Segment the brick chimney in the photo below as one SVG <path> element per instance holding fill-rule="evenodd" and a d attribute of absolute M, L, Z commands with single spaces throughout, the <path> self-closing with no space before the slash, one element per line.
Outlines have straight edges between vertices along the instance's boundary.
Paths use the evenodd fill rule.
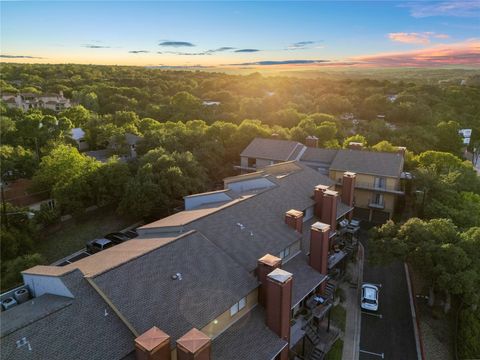
<path fill-rule="evenodd" d="M 266 300 L 267 296 L 266 289 L 266 283 L 267 275 L 277 268 L 281 267 L 281 259 L 275 256 L 267 254 L 261 258 L 257 262 L 257 275 L 258 279 L 261 284 L 259 288 L 258 298 L 258 302 L 264 307 L 266 307 Z"/>
<path fill-rule="evenodd" d="M 310 238 L 310 247 L 309 262 L 310 266 L 322 274 L 327 275 L 328 273 L 328 263 L 329 243 L 330 225 L 319 222 L 315 222 L 311 227 Z M 326 281 L 322 282 L 321 290 L 323 293 Z"/>
<path fill-rule="evenodd" d="M 177 340 L 177 360 L 210 360 L 211 356 L 211 339 L 201 331 L 193 327 L 190 331 Z"/>
<path fill-rule="evenodd" d="M 346 172 L 343 174 L 342 187 L 342 193 L 341 198 L 342 202 L 346 204 L 351 207 L 353 207 L 354 191 L 355 186 L 356 174 L 352 172 Z M 349 220 L 351 220 L 353 215 L 353 211 L 350 211 L 347 216 Z"/>
<path fill-rule="evenodd" d="M 308 147 L 318 148 L 318 141 L 319 139 L 315 136 L 307 136 L 305 141 L 305 145 Z"/>
<path fill-rule="evenodd" d="M 406 147 L 398 146 L 397 149 L 397 153 L 401 155 L 403 156 L 401 157 L 405 157 L 406 152 L 407 148 Z"/>
<path fill-rule="evenodd" d="M 338 192 L 331 190 L 325 190 L 323 194 L 322 211 L 320 219 L 323 223 L 329 224 L 332 231 L 336 231 L 336 216 L 337 204 Z"/>
<path fill-rule="evenodd" d="M 296 230 L 297 232 L 302 233 L 303 221 L 303 213 L 304 212 L 292 209 L 285 213 L 285 223 L 290 227 Z"/>
<path fill-rule="evenodd" d="M 266 310 L 266 325 L 281 338 L 289 343 L 290 340 L 290 331 L 291 309 L 292 289 L 293 275 L 290 273 L 281 269 L 276 269 L 267 275 L 267 293 L 268 291 Z M 289 345 L 282 350 L 279 356 L 280 360 L 288 360 Z"/>
<path fill-rule="evenodd" d="M 349 149 L 356 150 L 363 150 L 363 144 L 359 142 L 350 142 L 348 146 Z"/>
<path fill-rule="evenodd" d="M 136 360 L 171 360 L 170 336 L 154 326 L 150 329 L 135 339 Z"/>
<path fill-rule="evenodd" d="M 314 200 L 315 204 L 314 209 L 314 214 L 317 218 L 321 218 L 322 211 L 323 205 L 323 194 L 327 189 L 328 191 L 328 186 L 322 185 L 317 185 L 314 190 Z"/>

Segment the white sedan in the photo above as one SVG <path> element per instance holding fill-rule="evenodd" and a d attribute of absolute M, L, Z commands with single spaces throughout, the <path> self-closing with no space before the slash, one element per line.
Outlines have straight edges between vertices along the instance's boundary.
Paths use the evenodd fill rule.
<path fill-rule="evenodd" d="M 377 311 L 379 306 L 378 298 L 379 294 L 379 289 L 376 285 L 366 283 L 362 285 L 361 306 L 361 308 L 366 310 L 373 311 Z"/>

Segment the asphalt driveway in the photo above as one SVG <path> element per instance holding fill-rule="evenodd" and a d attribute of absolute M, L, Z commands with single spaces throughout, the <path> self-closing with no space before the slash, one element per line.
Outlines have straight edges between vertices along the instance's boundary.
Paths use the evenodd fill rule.
<path fill-rule="evenodd" d="M 393 263 L 387 266 L 375 267 L 368 264 L 368 251 L 365 233 L 360 239 L 365 248 L 365 261 L 362 281 L 381 285 L 379 300 L 380 307 L 377 313 L 362 312 L 361 325 L 360 354 L 360 360 L 388 359 L 409 360 L 417 360 L 417 353 L 406 277 L 403 263 L 399 262 Z"/>

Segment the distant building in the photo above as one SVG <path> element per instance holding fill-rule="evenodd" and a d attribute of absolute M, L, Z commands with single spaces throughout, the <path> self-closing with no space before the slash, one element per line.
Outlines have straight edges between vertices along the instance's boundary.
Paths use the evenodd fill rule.
<path fill-rule="evenodd" d="M 49 191 L 44 191 L 36 192 L 29 190 L 32 186 L 32 180 L 28 179 L 17 179 L 9 182 L 5 184 L 4 191 L 5 201 L 17 207 L 27 207 L 31 210 L 35 210 L 36 211 L 40 210 L 41 205 L 45 203 L 52 209 L 55 205 L 54 200 L 50 198 Z"/>
<path fill-rule="evenodd" d="M 373 152 L 364 150 L 361 143 L 351 143 L 349 149 L 326 149 L 318 148 L 318 139 L 312 135 L 306 138 L 305 145 L 296 141 L 256 138 L 240 153 L 241 161 L 239 168 L 242 172 L 256 171 L 270 165 L 285 161 L 295 160 L 307 165 L 325 175 L 336 182 L 336 187 L 340 192 L 343 185 L 342 181 L 344 172 L 352 172 L 357 174 L 357 180 L 355 184 L 355 217 L 365 220 L 380 222 L 390 219 L 393 213 L 397 197 L 404 195 L 401 183 L 404 161 L 405 148 L 399 147 L 398 153 Z"/>
<path fill-rule="evenodd" d="M 12 108 L 19 108 L 25 111 L 32 109 L 47 109 L 58 112 L 63 110 L 72 106 L 70 100 L 64 97 L 62 91 L 58 94 L 42 94 L 42 95 L 31 93 L 22 93 L 16 94 L 6 93 L 2 94 L 2 100 L 6 103 L 7 107 Z"/>
<path fill-rule="evenodd" d="M 219 101 L 205 100 L 201 103 L 205 106 L 218 106 L 222 103 Z"/>
<path fill-rule="evenodd" d="M 85 139 L 85 131 L 82 130 L 84 129 L 78 128 L 73 128 L 70 133 L 71 137 L 77 144 L 77 146 L 80 151 L 87 150 L 89 146 Z"/>

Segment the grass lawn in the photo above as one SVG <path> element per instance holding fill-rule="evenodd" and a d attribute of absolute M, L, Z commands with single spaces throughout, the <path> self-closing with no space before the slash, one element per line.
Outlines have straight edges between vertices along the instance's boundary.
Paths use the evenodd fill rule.
<path fill-rule="evenodd" d="M 51 229 L 41 231 L 42 235 L 35 240 L 34 251 L 40 253 L 45 259 L 47 265 L 84 248 L 86 241 L 96 238 L 102 237 L 107 233 L 120 230 L 134 223 L 136 220 L 121 217 L 114 212 L 114 208 L 107 207 L 86 213 L 80 217 L 63 222 Z"/>
<path fill-rule="evenodd" d="M 343 331 L 345 331 L 346 319 L 346 310 L 340 305 L 336 305 L 338 306 L 333 307 L 331 311 L 331 321 L 338 327 Z"/>
<path fill-rule="evenodd" d="M 343 340 L 339 339 L 334 343 L 334 344 L 330 350 L 326 355 L 325 360 L 340 360 L 342 359 L 343 345 Z"/>

